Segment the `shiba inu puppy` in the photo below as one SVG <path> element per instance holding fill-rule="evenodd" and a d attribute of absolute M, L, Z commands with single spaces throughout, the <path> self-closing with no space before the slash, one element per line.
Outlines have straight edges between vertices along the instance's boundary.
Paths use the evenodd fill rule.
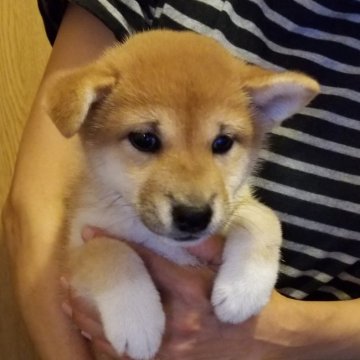
<path fill-rule="evenodd" d="M 222 322 L 239 323 L 260 311 L 268 301 L 277 277 L 281 239 L 280 225 L 275 213 L 252 197 L 248 178 L 255 165 L 265 134 L 282 121 L 302 109 L 320 91 L 317 82 L 305 75 L 294 72 L 276 73 L 247 64 L 232 55 L 214 40 L 190 32 L 150 31 L 132 37 L 124 43 L 109 50 L 94 64 L 60 75 L 49 92 L 46 105 L 51 118 L 64 136 L 80 135 L 86 160 L 83 175 L 76 184 L 69 213 L 68 250 L 72 286 L 93 301 L 99 310 L 107 337 L 119 354 L 126 353 L 134 359 L 150 359 L 155 355 L 161 343 L 165 319 L 159 295 L 141 259 L 130 247 L 119 241 L 103 238 L 83 243 L 80 230 L 86 225 L 97 226 L 116 236 L 140 243 L 179 264 L 197 264 L 197 259 L 188 253 L 187 249 L 214 234 L 220 234 L 226 239 L 221 265 L 214 284 L 211 299 L 216 314 Z"/>

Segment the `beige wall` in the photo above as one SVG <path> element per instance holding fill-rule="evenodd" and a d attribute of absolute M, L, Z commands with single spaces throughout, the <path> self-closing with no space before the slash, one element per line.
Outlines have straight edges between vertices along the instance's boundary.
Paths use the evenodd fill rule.
<path fill-rule="evenodd" d="M 16 154 L 23 127 L 48 57 L 50 50 L 38 11 L 36 0 L 0 0 L 0 209 L 3 204 L 8 190 L 15 161 Z M 35 359 L 28 339 L 26 335 L 11 294 L 8 265 L 0 224 L 0 360 L 31 360 Z"/>

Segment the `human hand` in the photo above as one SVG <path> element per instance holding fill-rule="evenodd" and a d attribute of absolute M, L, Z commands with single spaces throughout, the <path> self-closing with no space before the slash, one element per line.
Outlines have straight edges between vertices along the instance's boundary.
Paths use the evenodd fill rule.
<path fill-rule="evenodd" d="M 199 268 L 179 266 L 140 246 L 131 244 L 143 259 L 161 295 L 167 319 L 166 329 L 161 349 L 155 358 L 160 360 L 213 359 L 261 359 L 266 352 L 271 350 L 268 343 L 257 338 L 259 334 L 258 324 L 261 316 L 254 317 L 241 324 L 235 325 L 226 324 L 219 321 L 214 314 L 212 306 L 209 300 L 217 267 L 220 263 L 222 244 L 221 239 L 212 238 L 205 243 L 189 250 L 207 264 Z M 64 307 L 65 311 L 72 317 L 73 321 L 99 352 L 104 353 L 115 359 L 129 359 L 125 357 L 119 357 L 105 337 L 98 312 L 64 282 L 63 286 L 69 291 L 69 302 Z M 104 233 L 87 229 L 84 233 L 85 240 Z M 280 301 L 275 293 L 273 301 Z M 269 315 L 269 310 L 263 312 Z M 276 349 L 272 345 L 272 350 Z M 264 324 L 263 320 L 259 323 Z"/>

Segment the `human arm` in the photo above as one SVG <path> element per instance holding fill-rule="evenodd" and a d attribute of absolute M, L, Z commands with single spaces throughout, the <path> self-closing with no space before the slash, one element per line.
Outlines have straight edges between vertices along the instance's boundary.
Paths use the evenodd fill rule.
<path fill-rule="evenodd" d="M 6 238 L 10 254 L 15 288 L 22 313 L 32 338 L 42 358 L 49 359 L 89 359 L 89 354 L 81 339 L 60 310 L 59 287 L 59 274 L 57 266 L 56 248 L 57 238 L 61 229 L 64 209 L 62 200 L 71 174 L 76 171 L 76 156 L 77 140 L 66 140 L 58 133 L 41 106 L 48 79 L 57 71 L 85 64 L 96 58 L 108 47 L 115 43 L 115 37 L 103 24 L 90 14 L 78 7 L 70 5 L 63 21 L 44 76 L 24 131 L 20 147 L 12 186 L 3 215 L 6 232 Z"/>
<path fill-rule="evenodd" d="M 314 359 L 319 360 L 324 359 L 343 360 L 359 359 L 360 355 L 360 299 L 344 301 L 300 301 L 287 298 L 275 292 L 270 302 L 258 318 L 256 335 L 257 339 L 267 343 L 273 343 L 280 347 L 278 351 L 279 355 L 276 359 L 296 359 L 303 360 Z"/>

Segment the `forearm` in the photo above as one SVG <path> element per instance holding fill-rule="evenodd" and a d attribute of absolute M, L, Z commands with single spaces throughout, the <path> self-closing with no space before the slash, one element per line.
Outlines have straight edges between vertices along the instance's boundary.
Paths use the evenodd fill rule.
<path fill-rule="evenodd" d="M 347 360 L 360 358 L 360 299 L 347 301 L 315 302 L 298 301 L 285 298 L 278 294 L 274 294 L 272 301 L 259 318 L 256 328 L 256 337 L 267 344 L 271 344 L 268 359 L 297 359 L 302 360 L 317 359 L 335 360 L 342 359 Z"/>
<path fill-rule="evenodd" d="M 46 114 L 42 105 L 47 80 L 54 73 L 70 67 L 80 66 L 98 57 L 106 48 L 115 42 L 114 35 L 97 20 L 77 7 L 70 7 L 62 25 L 49 62 L 45 75 L 23 134 L 18 156 L 12 187 L 4 214 L 7 241 L 12 262 L 14 281 L 20 306 L 31 335 L 43 359 L 89 359 L 88 351 L 75 332 L 70 323 L 61 312 L 59 292 L 59 270 L 57 266 L 58 257 L 56 248 L 62 224 L 64 209 L 63 199 L 69 182 L 77 167 L 77 140 L 66 140 L 58 132 Z"/>

